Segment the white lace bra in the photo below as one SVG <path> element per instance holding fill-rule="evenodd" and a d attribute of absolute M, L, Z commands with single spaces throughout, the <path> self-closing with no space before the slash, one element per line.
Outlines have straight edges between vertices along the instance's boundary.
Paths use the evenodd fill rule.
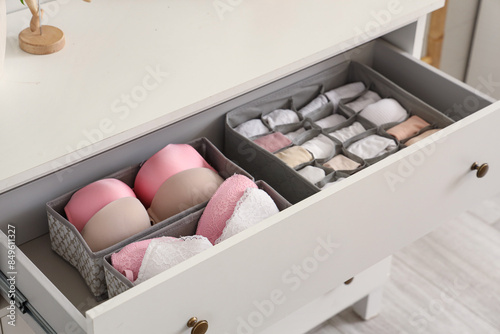
<path fill-rule="evenodd" d="M 214 242 L 217 244 L 242 231 L 279 212 L 279 210 L 270 196 L 264 190 L 253 188 L 247 188 L 241 198 L 237 203 L 232 215 L 229 220 L 226 221 L 226 225 L 220 237 Z"/>
<path fill-rule="evenodd" d="M 163 237 L 152 239 L 148 241 L 137 242 L 143 247 L 128 247 L 131 251 L 122 255 L 126 258 L 119 260 L 117 255 L 113 265 L 133 281 L 134 275 L 130 269 L 132 266 L 129 262 L 137 263 L 140 257 L 144 254 L 137 276 L 135 283 L 138 284 L 156 275 L 213 246 L 211 242 L 206 237 L 199 235 L 178 238 L 170 237 Z M 237 202 L 232 214 L 226 223 L 221 235 L 215 242 L 215 244 L 225 240 L 242 231 L 279 212 L 278 208 L 271 197 L 264 190 L 248 187 Z M 125 263 L 126 270 L 120 270 L 122 263 Z M 144 253 L 144 246 L 148 245 Z"/>
<path fill-rule="evenodd" d="M 178 238 L 168 237 L 164 237 L 152 239 L 146 251 L 140 267 L 137 279 L 134 283 L 138 284 L 158 274 L 213 246 L 208 239 L 202 236 L 194 235 L 196 236 L 190 236 Z"/>

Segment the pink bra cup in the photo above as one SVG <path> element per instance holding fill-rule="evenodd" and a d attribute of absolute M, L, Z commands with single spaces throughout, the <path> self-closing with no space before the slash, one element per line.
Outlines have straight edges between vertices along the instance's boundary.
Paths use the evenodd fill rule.
<path fill-rule="evenodd" d="M 111 262 L 114 268 L 116 269 L 125 276 L 133 283 L 137 278 L 141 264 L 147 248 L 149 245 L 152 239 L 148 239 L 132 243 L 126 246 L 118 252 L 111 255 Z"/>
<path fill-rule="evenodd" d="M 232 215 L 237 203 L 247 188 L 258 188 L 256 184 L 246 176 L 236 174 L 225 180 L 215 193 L 208 203 L 198 223 L 196 234 L 204 236 L 213 244 L 221 235 L 226 225 L 226 222 Z"/>
<path fill-rule="evenodd" d="M 182 171 L 193 168 L 208 168 L 215 171 L 193 147 L 187 144 L 169 144 L 146 161 L 139 171 L 135 179 L 134 190 L 137 196 L 148 209 L 156 193 L 162 184 L 170 177 Z"/>
<path fill-rule="evenodd" d="M 172 216 L 196 205 L 207 201 L 211 198 L 218 188 L 224 181 L 217 173 L 210 169 L 206 168 L 192 168 L 178 173 L 167 179 L 160 187 L 156 193 L 148 210 L 149 215 L 155 224 Z"/>
<path fill-rule="evenodd" d="M 75 226 L 80 233 L 92 216 L 108 204 L 118 199 L 126 197 L 136 197 L 136 196 L 132 189 L 125 183 L 117 179 L 108 178 L 96 181 L 82 188 L 74 193 L 64 209 L 69 222 Z"/>
<path fill-rule="evenodd" d="M 81 232 L 83 238 L 89 247 L 94 253 L 109 247 L 150 227 L 151 226 L 148 214 L 140 201 L 134 197 L 126 197 L 114 201 L 100 210 L 90 219 Z"/>

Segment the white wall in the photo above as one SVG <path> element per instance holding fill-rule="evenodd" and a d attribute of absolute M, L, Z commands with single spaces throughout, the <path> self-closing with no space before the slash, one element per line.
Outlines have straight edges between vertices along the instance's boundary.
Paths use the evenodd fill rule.
<path fill-rule="evenodd" d="M 482 0 L 478 18 L 478 22 L 474 38 L 469 69 L 467 75 L 466 82 L 472 86 L 497 99 L 500 99 L 500 18 L 500 1 L 496 0 Z"/>
<path fill-rule="evenodd" d="M 448 4 L 443 44 L 440 69 L 460 80 L 465 80 L 465 74 L 474 27 L 479 0 L 448 0 Z"/>
<path fill-rule="evenodd" d="M 6 0 L 6 5 L 7 13 L 10 13 L 27 7 L 20 2 L 20 0 Z M 40 3 L 43 3 L 48 2 L 53 0 L 40 0 Z"/>

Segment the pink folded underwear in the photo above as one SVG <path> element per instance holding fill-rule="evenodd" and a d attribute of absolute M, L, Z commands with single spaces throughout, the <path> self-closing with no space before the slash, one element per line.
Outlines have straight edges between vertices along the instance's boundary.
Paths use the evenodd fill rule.
<path fill-rule="evenodd" d="M 405 121 L 387 130 L 387 133 L 393 136 L 401 141 L 412 136 L 417 134 L 420 130 L 430 125 L 430 124 L 418 116 L 414 115 Z"/>
<path fill-rule="evenodd" d="M 118 199 L 126 197 L 136 197 L 132 189 L 125 183 L 117 179 L 108 178 L 96 181 L 82 188 L 74 193 L 64 209 L 69 222 L 73 224 L 77 229 L 80 232 L 91 218 L 101 209 L 110 203 Z"/>
<path fill-rule="evenodd" d="M 169 144 L 146 161 L 139 171 L 135 179 L 134 190 L 137 196 L 148 209 L 156 193 L 160 187 L 169 177 L 187 169 L 204 167 L 215 171 L 192 146 L 185 144 Z"/>
<path fill-rule="evenodd" d="M 277 132 L 271 134 L 260 137 L 254 140 L 255 143 L 270 152 L 273 153 L 292 144 L 291 140 L 281 133 Z"/>

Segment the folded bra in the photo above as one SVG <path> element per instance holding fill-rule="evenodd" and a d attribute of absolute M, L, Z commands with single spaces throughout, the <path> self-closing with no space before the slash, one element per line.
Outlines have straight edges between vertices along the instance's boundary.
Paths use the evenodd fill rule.
<path fill-rule="evenodd" d="M 170 237 L 163 237 L 139 241 L 128 245 L 118 252 L 111 255 L 111 264 L 131 281 L 138 284 L 213 246 L 279 212 L 278 208 L 272 199 L 265 191 L 258 189 L 254 182 L 242 175 L 233 175 L 222 184 L 209 202 L 198 222 L 197 235 L 178 238 Z"/>
<path fill-rule="evenodd" d="M 64 209 L 69 222 L 75 226 L 80 233 L 87 223 L 97 212 L 110 203 L 118 199 L 126 197 L 136 197 L 134 191 L 125 183 L 117 179 L 109 178 L 96 181 L 80 189 L 73 194 Z"/>
<path fill-rule="evenodd" d="M 129 244 L 119 251 L 111 255 L 111 263 L 115 269 L 124 275 L 128 279 L 133 282 L 137 279 L 140 267 L 145 254 L 148 247 L 152 239 L 148 239 Z"/>
<path fill-rule="evenodd" d="M 160 187 L 156 193 L 148 210 L 149 216 L 154 224 L 171 217 L 196 205 L 207 201 L 211 198 L 218 188 L 223 183 L 224 179 L 214 171 L 207 168 L 191 168 L 178 173 L 167 179 Z"/>
<path fill-rule="evenodd" d="M 272 199 L 264 190 L 253 188 L 247 188 L 244 192 L 242 196 L 238 201 L 230 218 L 226 221 L 225 226 L 221 234 L 215 242 L 217 244 L 233 236 L 271 216 L 279 212 L 279 210 Z"/>
<path fill-rule="evenodd" d="M 213 246 L 206 238 L 198 235 L 190 236 L 178 238 L 168 237 L 164 237 L 152 239 L 147 248 L 143 258 L 141 264 L 135 283 L 138 284 L 194 256 Z"/>
<path fill-rule="evenodd" d="M 143 164 L 136 177 L 134 185 L 134 191 L 146 208 L 149 208 L 154 197 L 159 188 L 167 179 L 176 174 L 185 170 L 193 168 L 208 168 L 216 172 L 194 148 L 187 144 L 170 144 L 159 151 L 150 158 Z"/>
<path fill-rule="evenodd" d="M 89 247 L 93 252 L 97 252 L 116 244 L 146 229 L 151 226 L 149 217 L 142 203 L 136 197 L 125 197 L 116 200 L 107 205 L 96 213 L 87 223 L 82 230 L 81 234 Z"/>
<path fill-rule="evenodd" d="M 204 236 L 213 244 L 221 235 L 227 220 L 230 218 L 234 211 L 237 203 L 247 188 L 258 188 L 256 184 L 246 176 L 236 174 L 225 180 L 217 190 L 208 203 L 198 223 L 196 234 Z"/>

